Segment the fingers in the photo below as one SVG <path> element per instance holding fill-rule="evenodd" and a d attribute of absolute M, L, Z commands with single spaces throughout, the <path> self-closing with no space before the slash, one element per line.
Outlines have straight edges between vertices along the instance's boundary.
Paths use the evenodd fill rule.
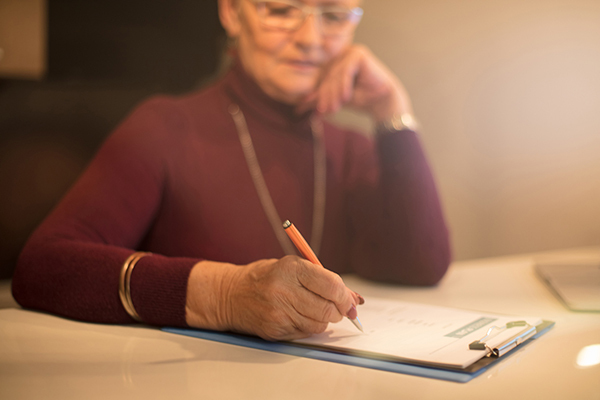
<path fill-rule="evenodd" d="M 334 302 L 326 299 L 307 288 L 303 286 L 298 291 L 293 306 L 296 312 L 300 315 L 313 321 L 324 323 L 336 323 L 342 320 L 345 314 L 340 312 Z"/>
<path fill-rule="evenodd" d="M 356 52 L 351 48 L 330 62 L 323 72 L 315 90 L 311 93 L 297 106 L 296 111 L 299 114 L 311 109 L 315 109 L 320 113 L 326 114 L 338 111 L 341 107 L 352 99 L 354 82 L 357 69 L 355 64 L 358 58 Z"/>
<path fill-rule="evenodd" d="M 355 301 L 355 304 L 362 305 L 366 302 L 365 301 L 364 297 L 360 295 L 360 294 L 356 292 L 352 292 L 352 295 Z"/>
<path fill-rule="evenodd" d="M 305 112 L 310 109 L 315 109 L 322 114 L 335 113 L 345 106 L 370 114 L 375 120 L 383 120 L 397 113 L 412 112 L 410 99 L 402 85 L 392 72 L 365 47 L 360 45 L 352 45 L 345 52 L 331 61 L 322 74 L 320 81 L 314 91 L 305 98 L 297 107 L 297 113 Z"/>
<path fill-rule="evenodd" d="M 320 113 L 331 113 L 339 111 L 340 108 L 351 101 L 354 95 L 354 87 L 359 69 L 362 54 L 354 48 L 352 48 L 340 57 L 333 61 L 323 76 L 320 84 L 317 90 L 317 108 Z"/>
<path fill-rule="evenodd" d="M 340 276 L 328 270 L 310 263 L 306 261 L 298 272 L 298 279 L 301 285 L 309 291 L 317 295 L 328 303 L 334 305 L 339 315 L 335 313 L 324 304 L 316 301 L 310 305 L 323 313 L 319 317 L 332 322 L 339 322 L 342 316 L 348 316 L 351 311 L 356 305 L 356 301 L 351 290 L 346 287 Z M 315 318 L 314 310 L 311 317 Z"/>
<path fill-rule="evenodd" d="M 257 335 L 267 340 L 290 340 L 308 337 L 314 334 L 322 333 L 326 330 L 328 323 L 313 320 L 298 313 L 290 313 L 284 308 L 272 309 L 272 313 L 263 315 L 256 332 Z"/>
<path fill-rule="evenodd" d="M 266 322 L 261 336 L 273 340 L 287 340 L 310 336 L 310 335 L 324 332 L 330 322 L 338 322 L 345 316 L 349 315 L 356 319 L 356 310 L 354 306 L 354 292 L 347 289 L 339 275 L 297 257 L 285 257 L 278 267 L 285 273 L 297 278 L 295 287 L 289 288 L 278 296 L 277 306 L 272 309 L 272 313 L 265 317 Z M 338 307 L 347 311 L 342 313 Z M 337 300 L 332 301 L 326 297 Z"/>

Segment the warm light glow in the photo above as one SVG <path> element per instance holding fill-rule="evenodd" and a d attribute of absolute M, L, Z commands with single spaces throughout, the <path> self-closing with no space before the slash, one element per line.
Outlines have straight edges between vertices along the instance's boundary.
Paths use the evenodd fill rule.
<path fill-rule="evenodd" d="M 596 345 L 585 346 L 578 354 L 576 362 L 578 366 L 583 367 L 588 367 L 600 364 L 600 344 L 594 344 Z"/>

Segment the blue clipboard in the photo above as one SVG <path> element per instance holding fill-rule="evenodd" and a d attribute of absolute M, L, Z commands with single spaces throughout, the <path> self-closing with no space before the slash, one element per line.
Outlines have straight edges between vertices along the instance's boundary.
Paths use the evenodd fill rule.
<path fill-rule="evenodd" d="M 399 362 L 370 358 L 313 348 L 288 342 L 270 342 L 256 337 L 197 329 L 193 329 L 166 327 L 161 329 L 166 332 L 234 345 L 325 361 L 391 372 L 456 382 L 465 383 L 482 374 L 493 365 L 512 354 L 520 347 L 526 345 L 551 329 L 555 323 L 551 321 L 544 321 L 536 327 L 537 333 L 501 357 L 485 357 L 465 369 L 453 369 L 435 366 L 420 365 L 407 362 Z"/>

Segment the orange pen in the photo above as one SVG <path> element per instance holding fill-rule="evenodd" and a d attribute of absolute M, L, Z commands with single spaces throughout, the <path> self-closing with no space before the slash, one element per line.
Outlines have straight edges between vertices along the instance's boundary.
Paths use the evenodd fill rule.
<path fill-rule="evenodd" d="M 322 267 L 323 266 L 315 254 L 310 246 L 295 226 L 287 219 L 283 224 L 285 231 L 300 253 L 308 260 L 314 264 L 318 265 Z M 362 325 L 357 316 L 355 319 L 348 319 L 362 332 L 364 332 Z"/>

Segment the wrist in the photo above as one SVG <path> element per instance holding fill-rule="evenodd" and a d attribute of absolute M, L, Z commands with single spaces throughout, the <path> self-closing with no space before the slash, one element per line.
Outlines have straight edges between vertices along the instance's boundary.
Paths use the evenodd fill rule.
<path fill-rule="evenodd" d="M 195 264 L 189 276 L 186 299 L 186 322 L 189 326 L 215 330 L 230 330 L 232 323 L 231 319 L 232 313 L 231 300 L 234 283 L 241 267 L 232 264 L 208 261 L 202 261 Z"/>
<path fill-rule="evenodd" d="M 376 128 L 377 132 L 388 132 L 408 130 L 415 131 L 415 132 L 419 130 L 419 124 L 413 114 L 407 112 L 403 113 L 398 113 L 387 119 L 383 120 L 377 122 Z"/>
<path fill-rule="evenodd" d="M 399 82 L 390 91 L 390 92 L 379 101 L 377 103 L 373 104 L 371 113 L 377 125 L 383 125 L 387 124 L 391 127 L 403 125 L 407 126 L 410 125 L 409 119 L 405 116 L 410 115 L 414 121 L 414 115 L 411 102 L 406 92 Z M 402 116 L 404 116 L 404 122 L 402 122 Z"/>

